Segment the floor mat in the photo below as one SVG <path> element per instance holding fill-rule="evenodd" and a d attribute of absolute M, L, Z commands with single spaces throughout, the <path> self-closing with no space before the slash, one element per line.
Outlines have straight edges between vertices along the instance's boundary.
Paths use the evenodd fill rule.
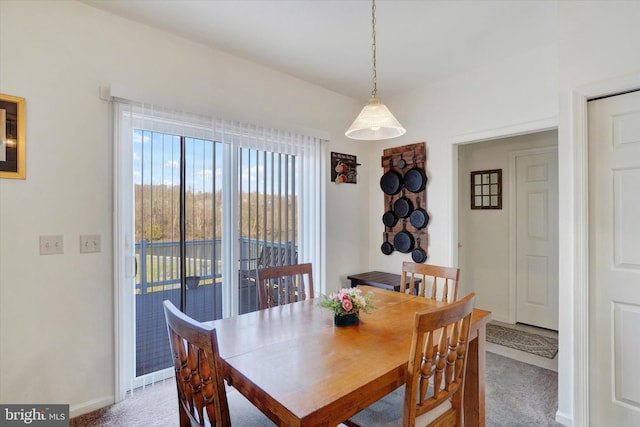
<path fill-rule="evenodd" d="M 553 359 L 558 351 L 558 342 L 557 338 L 545 336 L 528 332 L 505 327 L 489 323 L 486 328 L 486 340 L 492 343 L 523 351 L 546 358 Z"/>

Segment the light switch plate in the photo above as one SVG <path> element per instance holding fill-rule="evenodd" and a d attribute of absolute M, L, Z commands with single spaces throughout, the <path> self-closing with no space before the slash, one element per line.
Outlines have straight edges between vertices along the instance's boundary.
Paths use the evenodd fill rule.
<path fill-rule="evenodd" d="M 101 252 L 101 236 L 98 234 L 94 235 L 80 235 L 80 253 L 94 253 Z"/>
<path fill-rule="evenodd" d="M 61 254 L 64 252 L 63 237 L 62 235 L 52 235 L 50 236 L 40 236 L 39 241 L 40 255 L 44 255 Z"/>

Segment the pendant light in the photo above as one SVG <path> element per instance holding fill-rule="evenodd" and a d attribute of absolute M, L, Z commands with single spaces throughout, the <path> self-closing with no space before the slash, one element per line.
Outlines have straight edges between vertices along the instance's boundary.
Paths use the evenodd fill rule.
<path fill-rule="evenodd" d="M 385 105 L 381 101 L 377 95 L 376 53 L 375 10 L 376 12 L 375 0 L 372 0 L 372 51 L 373 55 L 372 60 L 373 65 L 372 82 L 373 88 L 371 93 L 371 97 L 368 102 L 345 134 L 348 138 L 360 140 L 377 140 L 394 138 L 404 134 L 406 130 L 397 120 Z"/>

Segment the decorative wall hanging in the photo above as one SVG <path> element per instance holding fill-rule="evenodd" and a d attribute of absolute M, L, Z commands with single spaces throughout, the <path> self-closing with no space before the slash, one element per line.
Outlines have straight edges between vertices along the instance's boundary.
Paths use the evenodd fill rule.
<path fill-rule="evenodd" d="M 360 164 L 357 161 L 357 157 L 353 155 L 331 152 L 331 181 L 339 184 L 344 183 L 357 184 L 357 168 Z"/>
<path fill-rule="evenodd" d="M 502 169 L 496 169 L 492 170 L 487 170 L 471 172 L 471 209 L 502 209 Z"/>
<path fill-rule="evenodd" d="M 25 179 L 26 175 L 25 165 L 26 167 L 25 108 L 25 99 L 9 95 L 0 94 L 0 178 L 4 178 Z"/>
<path fill-rule="evenodd" d="M 410 254 L 414 262 L 424 263 L 427 258 L 427 243 L 428 239 L 427 226 L 430 218 L 426 208 L 426 197 L 427 175 L 425 170 L 426 164 L 426 144 L 422 142 L 383 150 L 382 160 L 383 174 L 380 180 L 380 187 L 384 194 L 384 213 L 382 217 L 384 228 L 381 250 L 383 254 L 389 255 L 395 251 Z"/>

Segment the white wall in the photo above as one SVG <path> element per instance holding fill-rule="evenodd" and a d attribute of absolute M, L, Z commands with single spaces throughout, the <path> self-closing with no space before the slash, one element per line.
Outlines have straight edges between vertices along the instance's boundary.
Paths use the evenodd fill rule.
<path fill-rule="evenodd" d="M 216 113 L 225 118 L 240 118 L 278 127 L 312 129 L 332 135 L 327 150 L 364 156 L 368 146 L 351 142 L 342 134 L 363 106 L 353 100 L 203 46 L 113 16 L 76 1 L 0 1 L 0 92 L 26 98 L 27 180 L 0 180 L 0 403 L 69 403 L 74 415 L 114 401 L 114 306 L 112 245 L 113 173 L 110 105 L 98 97 L 98 86 L 114 83 L 151 102 L 196 113 Z M 362 162 L 358 184 L 337 186 L 327 182 L 327 254 L 327 282 L 331 285 L 354 271 L 363 271 L 367 266 L 362 244 L 368 240 L 368 216 L 353 214 L 368 204 L 369 164 Z M 39 235 L 59 234 L 64 236 L 64 255 L 39 256 Z M 101 254 L 79 254 L 79 235 L 100 233 L 102 237 Z"/>

